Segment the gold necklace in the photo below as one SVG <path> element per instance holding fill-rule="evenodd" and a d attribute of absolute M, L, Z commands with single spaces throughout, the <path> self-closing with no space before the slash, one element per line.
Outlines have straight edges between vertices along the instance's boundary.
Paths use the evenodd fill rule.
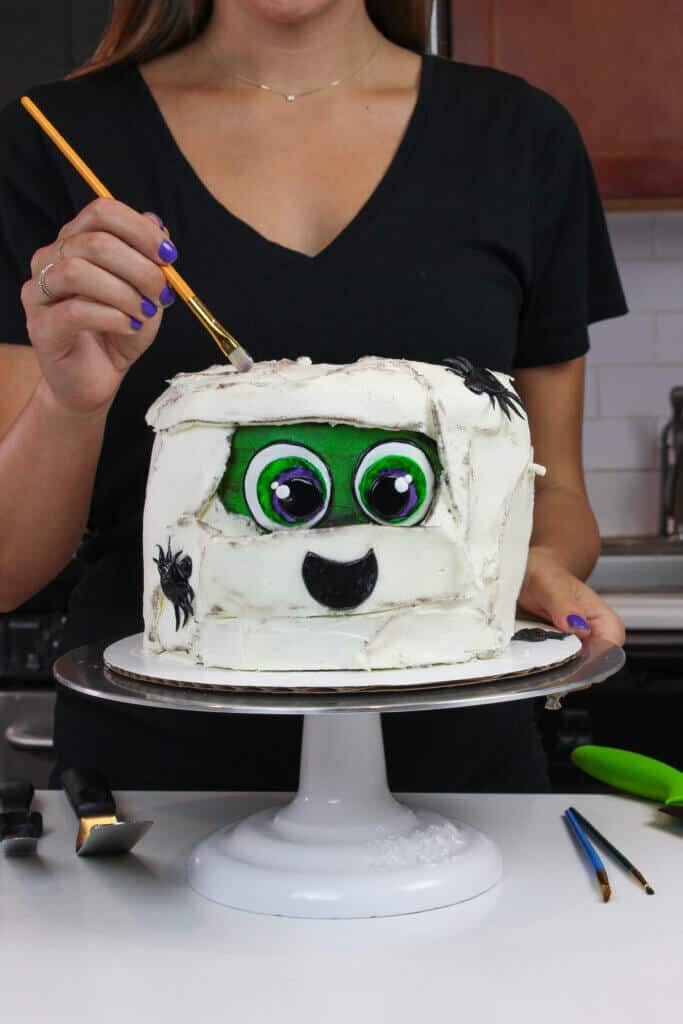
<path fill-rule="evenodd" d="M 322 86 L 300 92 L 299 93 L 283 92 L 263 83 L 248 78 L 233 72 L 233 77 L 245 83 L 280 96 L 288 102 L 292 102 L 297 98 L 319 92 L 331 87 L 337 86 L 343 82 L 347 81 L 366 67 L 377 53 L 381 40 L 380 40 L 375 47 L 365 62 L 348 75 L 326 83 Z"/>

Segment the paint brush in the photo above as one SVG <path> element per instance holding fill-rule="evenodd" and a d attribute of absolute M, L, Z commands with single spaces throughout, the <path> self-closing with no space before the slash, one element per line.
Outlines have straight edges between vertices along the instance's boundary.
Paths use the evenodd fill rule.
<path fill-rule="evenodd" d="M 221 351 L 240 372 L 245 372 L 251 368 L 253 361 L 246 351 L 239 343 L 219 322 L 176 270 L 167 263 L 159 266 L 168 281 L 203 325 Z M 21 96 L 21 104 L 34 119 L 89 186 L 99 197 L 114 198 L 112 194 L 28 96 Z"/>
<path fill-rule="evenodd" d="M 613 855 L 618 862 L 629 871 L 644 888 L 647 894 L 654 894 L 654 890 L 641 873 L 629 859 L 604 836 L 600 833 L 596 827 L 590 822 L 575 808 L 571 806 L 570 810 L 582 826 L 586 830 Z"/>
<path fill-rule="evenodd" d="M 603 896 L 603 902 L 609 901 L 611 894 L 611 889 L 604 864 L 576 818 L 571 808 L 565 810 L 565 818 L 589 861 L 594 869 L 597 880 Z"/>

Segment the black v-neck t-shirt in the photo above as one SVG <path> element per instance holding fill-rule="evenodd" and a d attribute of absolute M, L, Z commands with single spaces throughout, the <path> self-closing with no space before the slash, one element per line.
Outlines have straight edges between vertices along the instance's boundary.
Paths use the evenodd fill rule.
<path fill-rule="evenodd" d="M 256 359 L 309 356 L 316 361 L 348 362 L 367 354 L 438 362 L 459 354 L 482 366 L 504 371 L 563 362 L 588 351 L 588 323 L 628 313 L 590 161 L 574 119 L 559 101 L 519 76 L 482 66 L 424 56 L 416 103 L 393 159 L 366 202 L 332 242 L 313 258 L 269 240 L 223 205 L 208 191 L 175 141 L 138 67 L 122 65 L 35 88 L 28 93 L 116 197 L 139 211 L 153 210 L 163 218 L 180 253 L 175 266 L 210 308 Z M 115 639 L 142 629 L 141 521 L 152 434 L 144 413 L 176 372 L 201 370 L 222 360 L 212 341 L 180 300 L 165 313 L 157 340 L 128 372 L 110 412 L 94 488 L 85 553 L 89 567 L 72 596 L 65 647 Z M 55 744 L 60 762 L 97 763 L 118 786 L 288 789 L 296 780 L 299 719 L 147 712 L 79 699 L 59 691 Z M 542 784 L 542 762 L 528 701 L 497 708 L 384 716 L 390 782 L 402 789 L 533 788 Z M 93 193 L 16 101 L 0 112 L 0 265 L 1 341 L 29 345 L 20 293 L 35 249 L 53 242 L 61 226 L 93 199 Z M 455 765 L 449 753 L 454 742 L 463 749 Z"/>

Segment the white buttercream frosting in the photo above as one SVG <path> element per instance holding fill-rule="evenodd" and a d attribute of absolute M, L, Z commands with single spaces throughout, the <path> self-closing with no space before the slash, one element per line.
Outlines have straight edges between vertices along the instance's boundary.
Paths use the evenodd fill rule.
<path fill-rule="evenodd" d="M 218 667 L 261 670 L 384 668 L 466 661 L 475 657 L 493 657 L 507 646 L 513 631 L 516 601 L 526 563 L 532 516 L 534 478 L 541 468 L 534 464 L 526 417 L 506 412 L 486 394 L 474 393 L 460 376 L 445 367 L 420 362 L 367 357 L 348 365 L 313 364 L 307 359 L 261 362 L 242 375 L 229 366 L 212 367 L 201 373 L 177 375 L 150 409 L 146 420 L 156 431 L 147 488 L 143 531 L 145 648 L 153 652 L 185 651 L 200 664 Z M 313 526 L 267 532 L 249 517 L 226 511 L 216 492 L 229 459 L 233 431 L 243 424 L 329 423 L 421 432 L 435 441 L 443 469 L 429 513 L 419 524 L 399 528 L 369 521 L 361 525 L 325 526 L 325 518 Z M 375 588 L 357 608 L 338 612 L 322 607 L 308 591 L 301 569 L 308 552 L 339 563 L 361 559 L 374 551 L 378 570 Z M 170 542 L 171 551 L 191 558 L 192 609 L 185 622 L 161 588 L 157 558 Z M 511 391 L 511 377 L 494 374 Z"/>

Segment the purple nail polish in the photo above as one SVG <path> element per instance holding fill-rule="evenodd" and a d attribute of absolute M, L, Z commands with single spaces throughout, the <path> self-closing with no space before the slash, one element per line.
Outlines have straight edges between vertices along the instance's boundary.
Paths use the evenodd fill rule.
<path fill-rule="evenodd" d="M 151 217 L 158 225 L 162 230 L 166 228 L 160 216 L 152 211 L 145 211 L 145 215 Z"/>
<path fill-rule="evenodd" d="M 590 628 L 588 623 L 580 616 L 576 614 L 570 614 L 567 618 L 567 622 L 570 627 L 574 629 L 589 630 Z"/>
<path fill-rule="evenodd" d="M 173 288 L 167 284 L 163 289 L 159 296 L 160 301 L 163 306 L 169 306 L 175 302 L 176 294 Z"/>
<path fill-rule="evenodd" d="M 174 244 L 168 240 L 164 240 L 159 247 L 158 254 L 160 258 L 163 262 L 170 263 L 174 262 L 178 254 L 177 250 Z"/>
<path fill-rule="evenodd" d="M 142 311 L 147 317 L 151 317 L 155 315 L 157 311 L 157 306 L 150 300 L 146 297 L 142 296 L 141 305 Z"/>
<path fill-rule="evenodd" d="M 133 317 L 130 317 L 130 324 L 133 329 L 138 330 L 142 328 L 142 322 Z"/>

